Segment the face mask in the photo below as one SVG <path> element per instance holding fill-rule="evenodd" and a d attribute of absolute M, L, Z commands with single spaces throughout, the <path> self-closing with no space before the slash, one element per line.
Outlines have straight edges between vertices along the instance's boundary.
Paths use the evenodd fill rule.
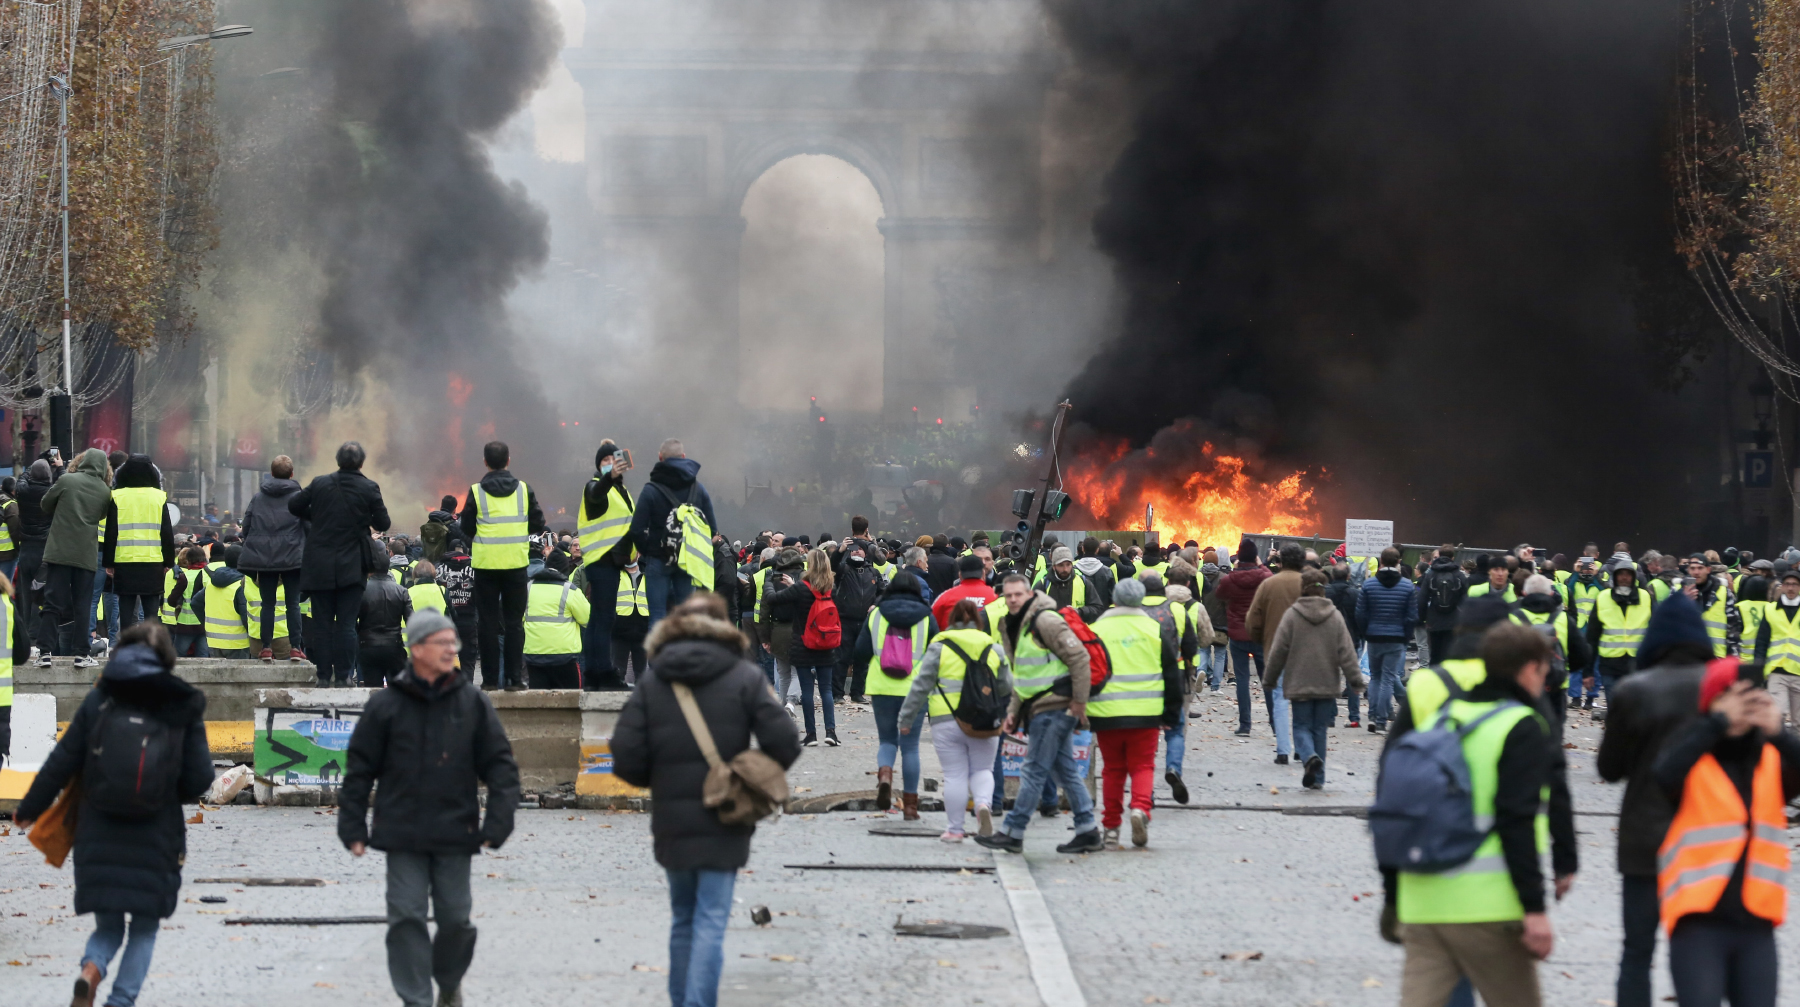
<path fill-rule="evenodd" d="M 1800 597 L 1790 598 L 1784 593 L 1780 597 L 1781 604 L 1788 607 L 1800 606 Z"/>
<path fill-rule="evenodd" d="M 601 465 L 600 471 L 603 476 L 610 476 L 614 467 L 612 461 L 607 461 Z"/>
<path fill-rule="evenodd" d="M 1615 597 L 1626 598 L 1630 597 L 1634 589 L 1630 586 L 1615 586 L 1614 591 Z"/>

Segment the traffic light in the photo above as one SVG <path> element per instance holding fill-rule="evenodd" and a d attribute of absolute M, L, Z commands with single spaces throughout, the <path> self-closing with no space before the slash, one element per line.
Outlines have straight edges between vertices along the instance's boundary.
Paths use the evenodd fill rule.
<path fill-rule="evenodd" d="M 1069 495 L 1060 491 L 1051 490 L 1046 492 L 1044 503 L 1044 511 L 1050 521 L 1060 520 L 1066 512 L 1070 503 Z"/>
<path fill-rule="evenodd" d="M 1035 497 L 1035 491 L 1027 489 L 1022 489 L 1013 491 L 1011 511 L 1013 515 L 1022 519 L 1028 519 Z M 1022 525 L 1021 534 L 1029 534 L 1029 525 Z"/>

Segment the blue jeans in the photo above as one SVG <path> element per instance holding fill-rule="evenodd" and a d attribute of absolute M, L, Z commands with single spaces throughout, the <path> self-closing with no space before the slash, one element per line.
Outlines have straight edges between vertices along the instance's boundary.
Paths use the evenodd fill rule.
<path fill-rule="evenodd" d="M 1584 694 L 1583 678 L 1589 676 L 1595 677 L 1595 681 L 1592 687 L 1586 689 L 1585 696 L 1589 698 L 1598 698 L 1601 686 L 1599 679 L 1592 664 L 1586 669 L 1570 669 L 1567 695 L 1571 700 L 1580 699 Z"/>
<path fill-rule="evenodd" d="M 1222 688 L 1228 657 L 1227 649 L 1222 646 L 1205 646 L 1200 648 L 1198 658 L 1201 667 L 1207 671 L 1208 682 L 1211 689 L 1217 690 Z"/>
<path fill-rule="evenodd" d="M 1275 737 L 1277 755 L 1292 753 L 1290 704 L 1286 702 L 1282 687 L 1278 684 L 1273 690 L 1265 690 L 1265 700 Z"/>
<path fill-rule="evenodd" d="M 1044 783 L 1054 773 L 1061 783 L 1074 815 L 1075 833 L 1080 834 L 1096 828 L 1092 800 L 1075 762 L 1070 738 L 1077 726 L 1076 718 L 1065 709 L 1033 715 L 1029 725 L 1029 747 L 1021 772 L 1019 788 L 1013 808 L 1007 815 L 1002 829 L 1013 837 L 1022 839 L 1034 808 L 1038 806 Z"/>
<path fill-rule="evenodd" d="M 723 946 L 732 905 L 736 871 L 696 869 L 666 869 L 670 890 L 672 916 L 669 949 L 669 994 L 672 1007 L 715 1007 L 724 958 Z"/>
<path fill-rule="evenodd" d="M 688 574 L 680 570 L 678 566 L 649 556 L 642 556 L 640 562 L 649 611 L 649 624 L 652 629 L 667 613 L 669 609 L 677 606 L 693 592 L 693 584 Z"/>
<path fill-rule="evenodd" d="M 1251 728 L 1252 716 L 1252 702 L 1250 658 L 1254 656 L 1260 666 L 1262 658 L 1261 644 L 1250 641 L 1231 640 L 1229 648 L 1235 676 L 1240 730 L 1247 731 Z"/>
<path fill-rule="evenodd" d="M 1368 691 L 1370 707 L 1370 720 L 1375 724 L 1384 726 L 1389 722 L 1391 706 L 1402 706 L 1406 703 L 1405 672 L 1406 646 L 1404 642 L 1369 642 L 1368 647 L 1370 669 Z"/>
<path fill-rule="evenodd" d="M 128 942 L 125 914 L 117 912 L 95 912 L 96 929 L 87 941 L 81 965 L 95 964 L 104 978 L 112 959 L 123 944 L 124 950 L 111 990 L 104 1003 L 109 1007 L 132 1007 L 141 989 L 150 966 L 160 922 L 154 915 L 131 913 Z"/>
<path fill-rule="evenodd" d="M 1185 697 L 1180 706 L 1176 727 L 1162 727 L 1162 733 L 1165 743 L 1165 761 L 1166 771 L 1180 775 L 1184 764 L 1185 744 L 1185 725 L 1187 717 L 1186 702 Z"/>
<path fill-rule="evenodd" d="M 1324 759 L 1326 755 L 1328 729 L 1334 724 L 1337 711 L 1337 699 L 1308 699 L 1291 701 L 1293 736 L 1296 757 L 1303 764 L 1314 756 Z M 1318 780 L 1323 783 L 1323 769 Z"/>
<path fill-rule="evenodd" d="M 591 616 L 584 633 L 584 679 L 609 680 L 619 671 L 613 665 L 611 647 L 612 629 L 615 618 L 620 570 L 607 562 L 597 561 L 585 567 L 591 594 L 590 601 Z"/>
<path fill-rule="evenodd" d="M 833 667 L 829 664 L 813 666 L 795 666 L 794 672 L 801 686 L 804 728 L 807 737 L 815 737 L 815 726 L 813 704 L 814 685 L 816 684 L 823 715 L 825 731 L 835 731 L 835 720 L 832 687 L 832 677 Z M 915 730 L 914 757 L 916 762 L 916 734 Z"/>
<path fill-rule="evenodd" d="M 899 734 L 899 714 L 906 697 L 876 694 L 870 697 L 878 734 L 878 768 L 892 767 L 897 753 L 900 757 L 902 766 L 902 793 L 917 793 L 921 774 L 919 743 L 927 707 L 922 704 L 908 734 Z"/>

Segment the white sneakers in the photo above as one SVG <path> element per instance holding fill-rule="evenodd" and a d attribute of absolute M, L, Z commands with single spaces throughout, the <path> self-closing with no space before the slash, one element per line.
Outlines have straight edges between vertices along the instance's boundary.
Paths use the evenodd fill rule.
<path fill-rule="evenodd" d="M 992 813 L 991 808 L 985 804 L 977 808 L 978 836 L 989 836 L 993 835 Z"/>
<path fill-rule="evenodd" d="M 1131 840 L 1134 846 L 1142 848 L 1148 844 L 1148 816 L 1142 809 L 1133 809 L 1130 814 Z"/>

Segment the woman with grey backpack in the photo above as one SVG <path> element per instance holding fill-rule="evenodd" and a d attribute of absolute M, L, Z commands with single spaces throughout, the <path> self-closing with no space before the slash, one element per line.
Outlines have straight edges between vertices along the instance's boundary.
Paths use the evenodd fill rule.
<path fill-rule="evenodd" d="M 214 781 L 204 725 L 205 695 L 172 673 L 177 659 L 168 631 L 159 621 L 136 623 L 121 633 L 118 646 L 14 813 L 19 826 L 28 827 L 48 810 L 66 786 L 73 787 L 75 912 L 95 914 L 96 929 L 87 942 L 71 1007 L 90 1007 L 115 955 L 124 952 L 105 1007 L 132 1007 L 148 973 L 160 921 L 175 914 L 186 850 L 182 804 L 198 799 Z"/>
<path fill-rule="evenodd" d="M 657 623 L 645 643 L 650 665 L 621 712 L 611 740 L 615 776 L 628 784 L 651 789 L 654 856 L 666 873 L 672 900 L 668 993 L 673 1007 L 714 1007 L 724 959 L 723 945 L 738 870 L 746 864 L 756 821 L 718 804 L 715 788 L 739 765 L 763 756 L 785 771 L 801 754 L 798 734 L 760 668 L 746 658 L 750 641 L 732 624 L 722 597 L 698 591 Z"/>

